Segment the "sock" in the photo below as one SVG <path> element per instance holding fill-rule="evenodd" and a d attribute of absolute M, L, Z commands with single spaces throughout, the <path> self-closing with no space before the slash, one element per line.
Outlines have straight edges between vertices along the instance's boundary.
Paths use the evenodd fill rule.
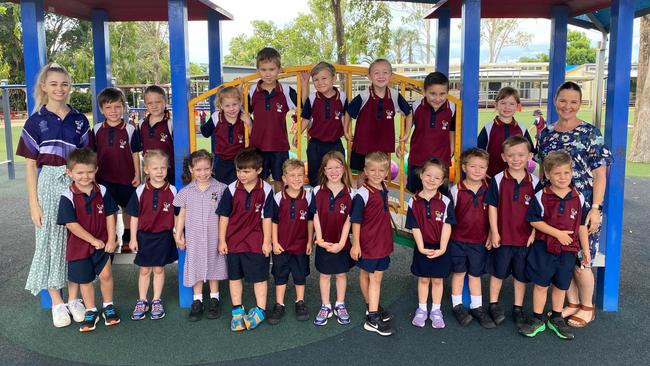
<path fill-rule="evenodd" d="M 211 300 L 213 298 L 218 300 L 220 299 L 219 292 L 213 293 L 211 291 L 210 296 Z"/>
<path fill-rule="evenodd" d="M 494 302 L 490 302 L 490 305 L 498 305 L 498 301 Z"/>
<path fill-rule="evenodd" d="M 341 305 L 343 305 L 344 307 L 345 303 L 343 302 L 336 301 L 335 303 L 335 307 L 337 307 Z"/>
<path fill-rule="evenodd" d="M 112 300 L 111 302 L 103 302 L 103 308 L 105 308 L 111 305 L 113 305 L 113 304 Z"/>
<path fill-rule="evenodd" d="M 441 304 L 438 304 L 432 303 L 432 307 L 431 311 L 438 310 L 440 310 Z"/>
<path fill-rule="evenodd" d="M 368 314 L 368 318 L 370 321 L 374 321 L 379 317 L 379 313 L 377 312 L 369 312 Z"/>
<path fill-rule="evenodd" d="M 202 302 L 202 294 L 196 294 L 194 295 L 193 296 L 193 301 L 194 301 L 198 300 Z"/>
<path fill-rule="evenodd" d="M 86 310 L 88 311 L 97 312 L 97 308 L 95 307 L 91 308 L 87 308 Z"/>
<path fill-rule="evenodd" d="M 523 306 L 515 305 L 513 305 L 513 310 L 517 310 L 521 311 L 523 308 Z"/>
<path fill-rule="evenodd" d="M 453 307 L 455 307 L 460 304 L 462 304 L 462 295 L 455 295 L 451 294 L 452 302 Z"/>
<path fill-rule="evenodd" d="M 543 314 L 539 313 L 540 314 L 536 313 L 533 313 L 535 318 L 536 318 L 543 321 L 544 320 L 543 316 L 544 318 Z"/>
<path fill-rule="evenodd" d="M 561 317 L 561 312 L 552 311 L 551 318 L 557 318 Z"/>
<path fill-rule="evenodd" d="M 419 303 L 418 306 L 419 309 L 425 311 L 426 313 L 427 309 L 427 303 Z"/>
<path fill-rule="evenodd" d="M 470 298 L 471 298 L 470 309 L 475 309 L 482 306 L 482 295 L 476 296 L 471 295 Z"/>
<path fill-rule="evenodd" d="M 332 308 L 331 303 L 329 304 L 322 304 L 322 306 L 326 307 L 331 310 L 332 310 Z"/>

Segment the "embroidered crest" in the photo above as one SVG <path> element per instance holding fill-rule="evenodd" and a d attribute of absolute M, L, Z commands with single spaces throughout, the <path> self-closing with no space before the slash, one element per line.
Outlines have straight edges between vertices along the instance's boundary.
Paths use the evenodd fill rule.
<path fill-rule="evenodd" d="M 98 215 L 99 214 L 103 214 L 104 210 L 104 205 L 102 204 L 97 204 Z"/>
<path fill-rule="evenodd" d="M 278 102 L 277 104 L 276 102 L 276 110 L 279 114 L 280 113 L 282 112 L 283 104 Z"/>
<path fill-rule="evenodd" d="M 571 219 L 575 219 L 577 214 L 577 210 L 575 208 L 571 208 L 571 212 L 570 215 Z"/>
<path fill-rule="evenodd" d="M 435 213 L 436 216 L 435 221 L 442 221 L 443 213 L 439 211 L 436 210 Z"/>
<path fill-rule="evenodd" d="M 442 128 L 443 130 L 447 130 L 449 126 L 449 122 L 445 120 L 443 120 L 442 123 Z"/>
<path fill-rule="evenodd" d="M 40 127 L 41 132 L 45 132 L 49 130 L 48 125 L 46 120 L 41 120 L 39 124 L 39 129 Z"/>
<path fill-rule="evenodd" d="M 525 194 L 524 197 L 525 201 L 525 205 L 529 205 L 531 200 L 531 196 L 530 196 L 527 194 Z"/>
<path fill-rule="evenodd" d="M 84 123 L 80 120 L 76 120 L 75 122 L 76 126 L 76 133 L 79 134 L 80 134 Z"/>
<path fill-rule="evenodd" d="M 168 135 L 166 133 L 162 132 L 161 131 L 160 137 L 160 141 L 162 142 L 166 142 Z"/>
<path fill-rule="evenodd" d="M 306 220 L 307 212 L 306 210 L 300 210 L 300 220 Z"/>
<path fill-rule="evenodd" d="M 341 111 L 336 111 L 335 114 L 335 118 L 336 120 L 340 120 L 342 114 Z"/>
<path fill-rule="evenodd" d="M 169 211 L 169 207 L 171 206 L 169 202 L 165 202 L 164 204 L 163 202 L 163 212 L 167 212 Z"/>
<path fill-rule="evenodd" d="M 340 214 L 345 214 L 345 211 L 347 207 L 345 204 L 341 203 L 340 206 Z"/>
<path fill-rule="evenodd" d="M 255 206 L 255 212 L 260 212 L 262 206 L 261 203 L 256 203 Z"/>
<path fill-rule="evenodd" d="M 488 205 L 486 205 L 488 204 L 484 202 L 483 205 L 483 210 L 486 210 Z"/>
<path fill-rule="evenodd" d="M 125 149 L 126 143 L 127 143 L 126 140 L 122 139 L 120 139 L 120 147 L 121 149 Z"/>
<path fill-rule="evenodd" d="M 238 134 L 238 143 L 240 143 L 240 144 L 244 142 L 244 135 L 242 134 Z"/>
<path fill-rule="evenodd" d="M 394 111 L 390 110 L 386 110 L 386 119 L 392 119 L 394 114 Z"/>
<path fill-rule="evenodd" d="M 212 192 L 211 196 L 211 200 L 215 202 L 217 201 L 218 197 L 218 192 Z"/>

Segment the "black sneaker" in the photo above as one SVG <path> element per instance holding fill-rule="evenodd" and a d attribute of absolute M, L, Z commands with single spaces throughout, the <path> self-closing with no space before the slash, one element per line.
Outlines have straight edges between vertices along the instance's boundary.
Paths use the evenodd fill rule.
<path fill-rule="evenodd" d="M 454 315 L 458 322 L 461 326 L 467 326 L 471 322 L 473 318 L 471 316 L 463 305 L 464 304 L 459 304 L 455 306 L 452 308 Z"/>
<path fill-rule="evenodd" d="M 527 323 L 527 317 L 523 311 L 523 309 L 519 307 L 513 307 L 512 314 L 513 320 L 519 329 L 523 326 L 523 325 Z"/>
<path fill-rule="evenodd" d="M 302 300 L 301 300 L 295 303 L 295 309 L 296 319 L 299 321 L 305 321 L 309 319 L 309 314 L 308 309 L 304 301 Z"/>
<path fill-rule="evenodd" d="M 103 309 L 102 314 L 106 326 L 112 326 L 116 325 L 120 323 L 120 318 L 114 306 L 112 305 L 108 305 Z"/>
<path fill-rule="evenodd" d="M 481 305 L 480 307 L 473 309 L 470 310 L 470 312 L 471 316 L 477 319 L 482 327 L 487 329 L 491 329 L 496 327 L 496 324 L 488 314 L 486 310 Z"/>
<path fill-rule="evenodd" d="M 384 321 L 378 316 L 373 320 L 370 319 L 370 316 L 366 316 L 366 320 L 364 324 L 364 329 L 371 332 L 375 332 L 382 336 L 388 336 L 393 335 L 394 331 L 390 323 Z"/>
<path fill-rule="evenodd" d="M 271 313 L 268 317 L 267 320 L 270 325 L 274 325 L 278 324 L 285 313 L 285 306 L 278 303 L 276 303 Z"/>
<path fill-rule="evenodd" d="M 90 332 L 96 329 L 96 325 L 99 320 L 99 317 L 97 311 L 86 311 L 84 317 L 84 319 L 81 324 L 79 331 L 82 332 Z"/>
<path fill-rule="evenodd" d="M 188 320 L 193 322 L 195 321 L 199 321 L 202 317 L 204 309 L 204 307 L 202 301 L 198 300 L 194 300 L 191 306 L 191 309 L 189 315 Z"/>
<path fill-rule="evenodd" d="M 395 315 L 391 312 L 385 309 L 379 305 L 378 310 L 379 315 L 384 322 L 389 322 L 393 320 Z M 368 305 L 367 304 L 365 316 L 366 314 L 366 317 L 369 313 Z"/>
<path fill-rule="evenodd" d="M 505 315 L 503 310 L 499 304 L 497 303 L 491 303 L 488 308 L 488 312 L 490 316 L 494 322 L 497 326 L 504 322 L 505 320 Z"/>
<path fill-rule="evenodd" d="M 570 327 L 566 324 L 565 320 L 561 316 L 557 316 L 549 319 L 546 324 L 548 328 L 552 330 L 559 338 L 566 340 L 574 340 L 575 336 Z"/>
<path fill-rule="evenodd" d="M 534 337 L 538 334 L 546 330 L 546 324 L 544 320 L 533 316 L 528 319 L 518 330 L 519 334 L 528 337 Z"/>
<path fill-rule="evenodd" d="M 220 317 L 221 315 L 220 302 L 218 299 L 214 298 L 210 298 L 208 305 L 207 311 L 206 318 L 211 319 L 216 319 Z"/>

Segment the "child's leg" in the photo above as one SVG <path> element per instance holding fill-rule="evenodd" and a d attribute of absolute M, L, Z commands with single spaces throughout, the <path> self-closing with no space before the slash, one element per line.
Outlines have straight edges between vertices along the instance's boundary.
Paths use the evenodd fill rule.
<path fill-rule="evenodd" d="M 561 312 L 563 308 L 566 292 L 565 290 L 558 289 L 557 287 L 553 287 L 552 290 L 552 308 L 553 312 Z"/>
<path fill-rule="evenodd" d="M 345 298 L 347 286 L 347 273 L 341 273 L 336 275 L 336 302 L 340 303 L 344 303 L 345 302 Z"/>
<path fill-rule="evenodd" d="M 469 274 L 468 279 L 470 294 L 472 296 L 482 296 L 481 279 L 481 277 L 475 277 Z"/>
<path fill-rule="evenodd" d="M 499 296 L 503 281 L 503 280 L 498 278 L 494 276 L 490 276 L 490 293 L 489 295 L 490 299 L 490 303 L 497 303 L 499 299 Z M 523 297 L 522 300 L 523 302 Z"/>
<path fill-rule="evenodd" d="M 215 294 L 219 293 L 219 281 L 217 280 L 210 280 L 208 281 L 210 292 L 211 294 Z"/>
<path fill-rule="evenodd" d="M 303 300 L 304 300 L 305 286 L 306 285 L 295 285 L 296 297 L 296 302 Z M 338 293 L 338 285 L 337 287 L 337 295 Z"/>
<path fill-rule="evenodd" d="M 261 281 L 263 282 L 258 282 L 254 283 L 254 290 L 256 301 L 257 307 L 261 308 L 262 309 L 266 309 L 267 295 L 267 291 L 268 281 Z"/>
<path fill-rule="evenodd" d="M 331 304 L 330 303 L 330 283 L 331 275 L 324 274 L 320 274 L 319 280 L 319 284 L 321 297 L 321 303 L 325 305 Z"/>
<path fill-rule="evenodd" d="M 441 278 L 431 278 L 431 285 L 432 303 L 434 306 L 438 306 L 441 304 L 443 293 L 443 279 Z"/>
<path fill-rule="evenodd" d="M 74 300 L 79 298 L 79 285 L 78 283 L 70 282 L 69 280 L 68 285 L 68 301 Z"/>
<path fill-rule="evenodd" d="M 63 304 L 63 299 L 61 293 L 59 289 L 48 288 L 48 295 L 49 293 L 51 300 L 52 298 L 52 304 L 53 306 Z"/>
<path fill-rule="evenodd" d="M 372 273 L 366 273 L 369 279 L 368 284 L 367 292 L 368 296 L 369 312 L 377 312 L 379 307 L 381 287 L 381 283 L 383 275 L 383 271 L 376 271 Z"/>
<path fill-rule="evenodd" d="M 163 289 L 165 280 L 165 272 L 164 267 L 160 266 L 156 266 L 158 267 L 153 267 L 153 300 L 157 300 L 161 299 Z M 148 279 L 147 284 L 148 286 Z M 146 291 L 145 294 L 146 297 Z"/>
<path fill-rule="evenodd" d="M 367 271 L 360 269 L 359 274 L 360 289 L 363 296 L 366 304 L 369 304 L 369 274 Z"/>
<path fill-rule="evenodd" d="M 197 281 L 193 286 L 193 294 L 196 300 L 197 295 L 199 297 L 202 297 L 203 289 L 203 282 L 201 281 Z"/>
<path fill-rule="evenodd" d="M 418 303 L 421 304 L 428 304 L 429 288 L 429 284 L 431 281 L 431 279 L 427 277 L 418 277 Z"/>
<path fill-rule="evenodd" d="M 100 288 L 102 296 L 103 303 L 113 303 L 113 293 L 114 285 L 112 271 L 112 264 L 109 259 L 99 275 L 100 284 Z"/>
<path fill-rule="evenodd" d="M 452 296 L 462 296 L 462 293 L 464 285 L 465 272 L 454 272 L 453 274 L 452 272 L 451 285 L 451 290 Z"/>
<path fill-rule="evenodd" d="M 513 305 L 516 306 L 523 306 L 523 304 L 526 288 L 526 283 L 522 282 L 519 281 L 514 278 L 513 277 L 514 293 L 514 301 Z"/>
<path fill-rule="evenodd" d="M 284 300 L 286 289 L 286 284 L 282 284 L 282 285 L 275 285 L 276 303 L 278 303 L 284 305 Z M 297 291 L 298 286 L 296 286 L 296 291 L 298 294 L 298 289 Z M 304 286 L 302 286 L 303 288 L 303 296 L 304 294 Z"/>
<path fill-rule="evenodd" d="M 534 285 L 533 292 L 533 311 L 535 315 L 543 314 L 547 298 L 547 293 L 548 287 L 538 286 L 540 285 Z"/>
<path fill-rule="evenodd" d="M 233 307 L 236 306 L 241 306 L 242 304 L 242 296 L 243 286 L 241 278 L 240 280 L 230 280 L 229 283 L 230 294 L 231 300 Z"/>
<path fill-rule="evenodd" d="M 86 308 L 87 309 L 91 309 L 96 308 L 94 295 L 95 295 L 93 283 L 92 282 L 84 284 L 80 284 L 80 290 L 83 301 Z"/>
<path fill-rule="evenodd" d="M 152 271 L 152 267 L 139 267 L 138 287 L 139 297 L 138 299 L 142 300 L 146 300 L 149 287 L 150 278 Z M 154 284 L 154 293 L 155 291 L 155 283 Z M 155 275 L 153 280 L 155 281 Z M 156 298 L 155 296 L 154 294 L 154 298 Z"/>

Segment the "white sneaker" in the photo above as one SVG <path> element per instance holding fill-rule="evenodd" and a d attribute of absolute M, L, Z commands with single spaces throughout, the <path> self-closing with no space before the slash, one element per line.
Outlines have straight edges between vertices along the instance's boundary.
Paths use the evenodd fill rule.
<path fill-rule="evenodd" d="M 69 312 L 72 316 L 73 320 L 78 323 L 83 322 L 86 310 L 81 299 L 75 299 L 68 302 L 67 307 Z"/>
<path fill-rule="evenodd" d="M 68 310 L 65 304 L 61 304 L 52 306 L 52 311 L 53 325 L 58 328 L 65 327 L 71 324 L 70 314 L 69 316 Z"/>

